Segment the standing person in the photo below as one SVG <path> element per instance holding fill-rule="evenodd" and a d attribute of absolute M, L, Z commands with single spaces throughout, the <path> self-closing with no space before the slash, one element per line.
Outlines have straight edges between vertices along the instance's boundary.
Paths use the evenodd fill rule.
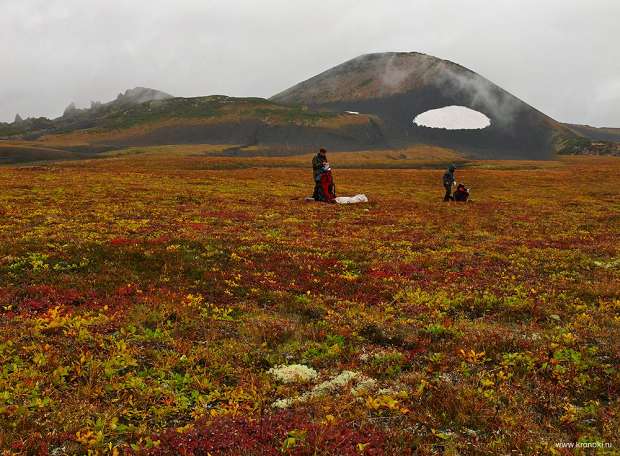
<path fill-rule="evenodd" d="M 455 165 L 451 164 L 446 172 L 443 176 L 443 184 L 446 191 L 444 198 L 444 201 L 449 201 L 454 199 L 452 196 L 452 186 L 456 183 L 454 174 L 455 170 Z"/>
<path fill-rule="evenodd" d="M 313 197 L 315 200 L 319 200 L 319 195 L 320 177 L 323 170 L 324 163 L 327 163 L 326 150 L 322 147 L 312 161 L 313 173 L 313 179 L 315 184 L 314 188 Z"/>

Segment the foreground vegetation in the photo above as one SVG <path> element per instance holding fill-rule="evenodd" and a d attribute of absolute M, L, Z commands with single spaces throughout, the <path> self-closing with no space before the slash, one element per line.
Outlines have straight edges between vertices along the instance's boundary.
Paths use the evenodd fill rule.
<path fill-rule="evenodd" d="M 472 188 L 473 201 L 467 205 L 442 204 L 441 169 L 361 169 L 382 166 L 361 154 L 330 156 L 340 194 L 367 193 L 369 205 L 341 206 L 303 203 L 312 186 L 308 170 L 296 167 L 306 158 L 284 159 L 289 168 L 269 168 L 280 159 L 241 159 L 214 157 L 195 151 L 185 154 L 129 152 L 105 159 L 22 168 L 0 168 L 0 447 L 8 454 L 436 454 L 587 454 L 558 445 L 576 442 L 607 446 L 599 451 L 617 454 L 620 448 L 620 355 L 619 158 L 571 158 L 545 163 L 471 163 L 456 175 Z M 416 160 L 409 153 L 384 160 Z"/>

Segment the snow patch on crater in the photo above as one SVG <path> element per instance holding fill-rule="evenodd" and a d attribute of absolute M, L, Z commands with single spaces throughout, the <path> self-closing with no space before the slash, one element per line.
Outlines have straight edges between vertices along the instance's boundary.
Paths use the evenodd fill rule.
<path fill-rule="evenodd" d="M 439 128 L 451 130 L 462 130 L 483 129 L 491 126 L 491 119 L 484 114 L 464 106 L 457 106 L 455 105 L 427 111 L 416 116 L 412 122 L 416 125 L 431 128 Z"/>

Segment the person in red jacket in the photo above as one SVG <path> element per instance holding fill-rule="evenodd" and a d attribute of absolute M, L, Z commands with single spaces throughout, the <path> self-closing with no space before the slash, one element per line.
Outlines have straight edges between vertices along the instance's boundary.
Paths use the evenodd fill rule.
<path fill-rule="evenodd" d="M 328 163 L 325 163 L 319 177 L 318 201 L 326 202 L 331 203 L 335 203 L 336 194 L 335 191 L 335 186 L 332 174 L 331 169 Z"/>

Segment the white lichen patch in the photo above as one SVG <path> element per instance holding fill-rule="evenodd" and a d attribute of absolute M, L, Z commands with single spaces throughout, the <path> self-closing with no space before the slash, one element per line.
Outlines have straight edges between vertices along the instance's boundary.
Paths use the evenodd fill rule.
<path fill-rule="evenodd" d="M 368 393 L 372 392 L 376 388 L 378 383 L 375 379 L 370 378 L 366 378 L 358 382 L 355 386 L 351 388 L 351 394 L 355 396 L 361 396 Z"/>
<path fill-rule="evenodd" d="M 314 395 L 321 395 L 326 393 L 335 392 L 339 390 L 350 382 L 354 380 L 359 378 L 362 374 L 357 373 L 352 371 L 343 371 L 343 372 L 334 377 L 328 381 L 326 381 L 314 387 L 312 391 Z"/>
<path fill-rule="evenodd" d="M 292 365 L 280 365 L 270 369 L 268 373 L 272 375 L 275 379 L 285 384 L 294 383 L 307 383 L 317 378 L 318 374 L 315 370 L 307 366 L 298 364 Z"/>
<path fill-rule="evenodd" d="M 328 380 L 323 382 L 315 386 L 309 391 L 295 397 L 280 399 L 272 403 L 272 407 L 281 409 L 288 408 L 295 404 L 302 403 L 314 398 L 328 395 L 335 395 L 340 394 L 350 385 L 349 392 L 355 396 L 359 396 L 373 390 L 377 384 L 375 380 L 355 371 L 344 371 Z"/>
<path fill-rule="evenodd" d="M 281 409 L 285 409 L 290 407 L 295 403 L 297 398 L 285 398 L 276 401 L 272 403 L 272 407 Z"/>

